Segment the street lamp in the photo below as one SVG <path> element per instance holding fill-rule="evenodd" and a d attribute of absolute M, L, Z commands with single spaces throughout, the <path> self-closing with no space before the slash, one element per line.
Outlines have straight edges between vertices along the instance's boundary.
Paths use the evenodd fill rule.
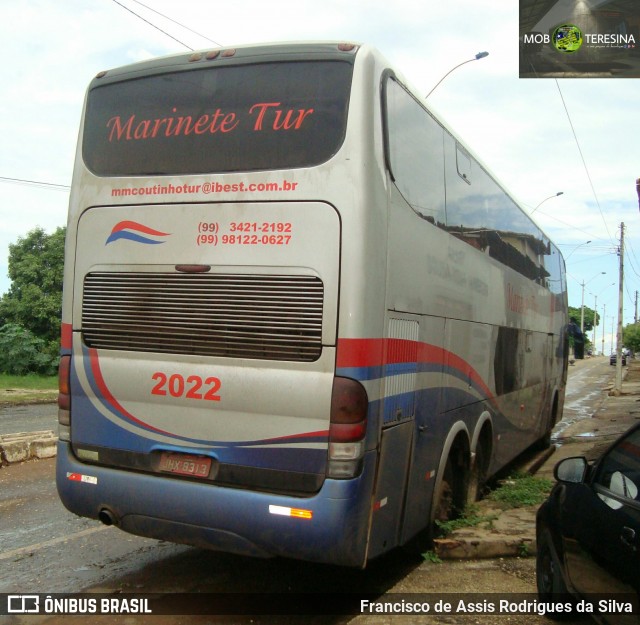
<path fill-rule="evenodd" d="M 589 240 L 580 244 L 573 248 L 573 250 L 569 253 L 565 259 L 565 263 L 572 254 L 578 249 L 583 246 L 590 244 L 593 241 Z M 551 196 L 554 197 L 556 196 Z"/>
<path fill-rule="evenodd" d="M 593 337 L 593 343 L 595 352 L 597 356 L 596 338 L 597 332 L 597 319 L 598 315 L 597 310 L 597 302 L 598 296 L 611 286 L 615 286 L 615 282 L 608 285 L 601 290 L 600 293 L 594 295 L 593 293 L 595 299 L 594 312 Z M 604 354 L 604 346 L 603 348 L 603 356 Z M 604 329 L 603 334 L 604 336 Z M 604 337 L 603 342 L 604 344 Z"/>
<path fill-rule="evenodd" d="M 485 51 L 476 54 L 474 58 L 468 60 L 461 63 L 457 65 L 447 72 L 425 97 L 426 100 L 445 78 L 455 70 L 463 65 L 473 61 L 479 60 L 488 56 L 490 54 Z"/>
<path fill-rule="evenodd" d="M 548 197 L 543 200 L 531 211 L 530 215 L 531 215 L 536 212 L 539 207 L 546 201 L 553 198 L 564 194 L 560 191 Z"/>

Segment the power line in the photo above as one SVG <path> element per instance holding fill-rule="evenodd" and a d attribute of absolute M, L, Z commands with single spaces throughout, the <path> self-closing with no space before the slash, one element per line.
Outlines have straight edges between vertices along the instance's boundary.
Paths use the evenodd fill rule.
<path fill-rule="evenodd" d="M 112 1 L 119 6 L 132 14 L 149 25 L 188 49 L 192 50 L 194 49 L 176 38 L 160 28 L 148 20 L 144 18 L 127 7 L 117 0 Z"/>
<path fill-rule="evenodd" d="M 608 240 L 593 234 L 579 227 L 574 224 L 571 224 L 560 219 L 555 216 L 543 211 L 538 211 L 538 213 L 555 220 L 564 225 L 575 230 L 583 233 L 590 237 L 593 240 L 600 240 L 604 241 Z"/>
<path fill-rule="evenodd" d="M 56 190 L 69 190 L 71 187 L 68 185 L 63 185 L 59 184 L 33 180 L 24 179 L 9 177 L 0 176 L 0 182 L 30 186 L 34 186 Z"/>
<path fill-rule="evenodd" d="M 610 240 L 614 241 L 613 237 L 612 237 L 608 227 L 598 198 L 580 145 L 565 101 L 558 81 L 559 80 L 555 79 L 556 85 L 566 113 L 579 153 L 588 179 L 601 216 L 606 230 Z"/>
<path fill-rule="evenodd" d="M 132 0 L 132 1 L 148 10 L 177 25 L 182 28 L 187 30 L 192 33 L 218 46 L 222 46 L 222 44 L 213 40 L 206 36 L 173 19 L 146 5 L 138 0 Z"/>
<path fill-rule="evenodd" d="M 636 266 L 639 266 L 638 260 L 635 254 L 635 252 L 632 246 L 627 241 L 627 246 L 631 254 L 630 260 L 630 264 L 636 276 L 640 277 L 640 274 L 636 268 Z M 631 257 L 632 257 L 634 262 L 631 262 Z M 634 267 L 634 263 L 635 261 L 635 265 Z"/>
<path fill-rule="evenodd" d="M 571 259 L 571 263 L 570 261 L 571 266 L 587 262 L 593 263 L 595 261 L 604 258 L 610 258 L 614 252 L 613 250 L 608 253 L 593 257 L 582 259 L 584 260 L 575 260 Z"/>

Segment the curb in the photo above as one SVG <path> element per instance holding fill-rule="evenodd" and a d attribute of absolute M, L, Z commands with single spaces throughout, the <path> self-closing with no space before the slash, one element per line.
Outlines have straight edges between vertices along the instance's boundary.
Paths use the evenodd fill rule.
<path fill-rule="evenodd" d="M 468 538 L 456 531 L 457 538 L 451 538 L 435 539 L 435 554 L 442 559 L 455 560 L 489 559 L 507 557 L 527 557 L 534 556 L 537 548 L 535 539 L 529 536 L 511 537 L 496 537 L 492 539 L 479 539 L 472 535 Z"/>
<path fill-rule="evenodd" d="M 484 559 L 500 557 L 528 557 L 536 554 L 536 525 L 535 521 L 537 505 L 503 510 L 488 500 L 482 500 L 478 503 L 478 514 L 486 519 L 477 525 L 458 529 L 445 537 L 434 539 L 434 551 L 439 558 L 448 560 L 473 559 Z"/>
<path fill-rule="evenodd" d="M 42 459 L 56 457 L 56 451 L 58 438 L 52 430 L 34 432 L 0 435 L 0 465 L 3 466 L 23 462 L 32 459 Z"/>

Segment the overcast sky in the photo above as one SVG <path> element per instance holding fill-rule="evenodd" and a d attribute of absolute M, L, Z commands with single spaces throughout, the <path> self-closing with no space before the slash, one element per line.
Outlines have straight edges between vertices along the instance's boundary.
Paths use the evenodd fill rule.
<path fill-rule="evenodd" d="M 633 321 L 635 291 L 640 289 L 640 216 L 634 180 L 640 176 L 640 81 L 636 79 L 518 79 L 518 2 L 514 0 L 322 0 L 232 0 L 143 0 L 145 5 L 179 23 L 174 23 L 133 0 L 0 0 L 0 38 L 4 55 L 0 71 L 2 90 L 0 125 L 0 294 L 11 286 L 7 274 L 8 245 L 39 225 L 49 232 L 66 224 L 67 203 L 82 103 L 87 84 L 98 71 L 165 54 L 204 48 L 270 41 L 325 39 L 373 43 L 424 96 L 450 68 L 486 49 L 490 56 L 458 68 L 430 96 L 428 101 L 529 211 L 560 190 L 564 195 L 545 201 L 534 214 L 538 223 L 560 247 L 567 260 L 570 305 L 580 306 L 584 281 L 585 305 L 606 304 L 606 330 L 611 333 L 612 314 L 617 310 L 618 258 L 616 253 L 621 222 L 626 222 L 625 324 Z M 61 187 L 8 182 L 7 178 L 44 182 Z M 126 7 L 169 34 L 164 34 L 126 9 Z"/>

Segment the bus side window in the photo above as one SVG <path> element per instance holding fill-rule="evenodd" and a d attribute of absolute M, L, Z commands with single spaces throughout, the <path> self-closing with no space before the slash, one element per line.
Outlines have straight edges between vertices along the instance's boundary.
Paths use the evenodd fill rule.
<path fill-rule="evenodd" d="M 392 176 L 399 191 L 416 213 L 426 220 L 437 225 L 443 226 L 445 222 L 445 191 L 443 142 L 444 130 L 420 104 L 392 78 L 388 78 L 386 86 L 387 135 L 389 164 Z"/>
<path fill-rule="evenodd" d="M 471 161 L 469 155 L 464 151 L 462 149 L 460 145 L 456 143 L 456 158 L 457 170 L 459 175 L 463 180 L 469 184 L 471 184 Z"/>

